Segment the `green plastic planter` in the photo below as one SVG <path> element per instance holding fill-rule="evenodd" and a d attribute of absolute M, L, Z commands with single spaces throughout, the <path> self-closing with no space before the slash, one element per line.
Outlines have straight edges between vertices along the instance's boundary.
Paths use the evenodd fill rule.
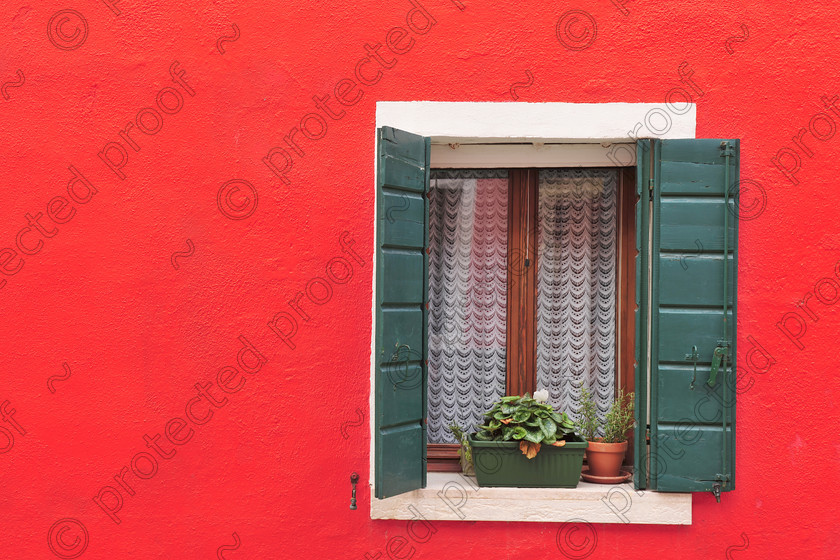
<path fill-rule="evenodd" d="M 484 487 L 550 487 L 573 488 L 577 486 L 580 478 L 584 452 L 589 442 L 567 442 L 565 446 L 559 447 L 548 445 L 542 445 L 540 450 L 533 459 L 528 459 L 519 448 L 519 441 L 478 441 L 469 436 L 478 485 Z"/>

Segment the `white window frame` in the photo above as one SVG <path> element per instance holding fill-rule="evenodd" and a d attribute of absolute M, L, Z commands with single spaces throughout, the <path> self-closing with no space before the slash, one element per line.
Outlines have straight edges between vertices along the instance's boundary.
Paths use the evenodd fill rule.
<path fill-rule="evenodd" d="M 376 102 L 376 128 L 388 126 L 432 138 L 431 168 L 564 167 L 607 167 L 635 165 L 635 139 L 645 137 L 667 139 L 696 137 L 696 105 L 690 104 L 677 108 L 667 104 L 631 103 L 413 102 Z M 418 510 L 428 520 L 565 522 L 574 519 L 602 523 L 691 524 L 692 493 L 664 493 L 634 490 L 631 484 L 611 486 L 582 483 L 575 489 L 478 488 L 471 479 L 452 473 L 427 473 L 427 487 L 382 500 L 374 497 L 375 369 L 374 357 L 375 325 L 376 264 L 374 251 L 372 273 L 372 315 L 370 377 L 370 453 L 371 519 L 416 519 Z"/>

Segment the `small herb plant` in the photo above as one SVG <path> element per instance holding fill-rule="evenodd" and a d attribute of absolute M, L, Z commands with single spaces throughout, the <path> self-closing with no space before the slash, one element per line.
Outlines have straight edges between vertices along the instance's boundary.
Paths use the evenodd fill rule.
<path fill-rule="evenodd" d="M 567 439 L 573 440 L 575 426 L 565 413 L 558 413 L 544 401 L 548 398 L 547 391 L 537 391 L 534 396 L 542 397 L 538 400 L 533 398 L 527 393 L 523 396 L 506 396 L 496 403 L 492 409 L 485 414 L 485 424 L 478 426 L 474 439 L 481 441 L 520 441 L 520 450 L 529 459 L 535 458 L 542 444 L 564 446 Z"/>
<path fill-rule="evenodd" d="M 597 408 L 591 394 L 587 388 L 582 389 L 582 402 L 579 420 L 575 424 L 578 431 L 585 440 L 590 441 L 594 441 L 600 436 L 599 432 L 601 424 L 597 412 Z"/>
<path fill-rule="evenodd" d="M 472 449 L 470 445 L 468 435 L 461 427 L 454 423 L 448 427 L 448 428 L 460 443 L 459 454 L 462 470 L 465 474 L 470 475 L 474 474 L 474 467 L 472 457 Z"/>
<path fill-rule="evenodd" d="M 618 394 L 611 405 L 603 422 L 598 418 L 596 406 L 589 390 L 585 388 L 582 391 L 582 405 L 580 418 L 574 425 L 586 441 L 600 441 L 604 443 L 621 443 L 627 440 L 626 434 L 635 424 L 634 416 L 635 396 L 633 392 L 625 395 L 623 389 L 619 389 Z M 600 435 L 601 431 L 604 435 L 601 439 Z"/>

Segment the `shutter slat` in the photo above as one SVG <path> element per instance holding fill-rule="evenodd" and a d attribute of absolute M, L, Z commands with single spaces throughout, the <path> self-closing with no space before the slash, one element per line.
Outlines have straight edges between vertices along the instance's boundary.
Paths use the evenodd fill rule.
<path fill-rule="evenodd" d="M 416 243 L 422 243 L 424 237 L 425 215 L 425 198 L 420 194 L 411 192 L 388 190 L 382 190 L 381 194 L 383 198 L 382 205 L 385 214 L 379 217 L 378 226 L 383 229 L 382 245 L 394 248 L 421 248 Z M 400 225 L 395 228 L 398 217 Z"/>
<path fill-rule="evenodd" d="M 663 194 L 695 195 L 708 196 L 719 196 L 723 194 L 723 173 L 721 168 L 713 163 L 671 162 L 662 161 L 661 165 L 660 176 L 665 182 L 661 184 Z"/>
<path fill-rule="evenodd" d="M 695 426 L 699 428 L 703 423 L 711 423 L 718 424 L 721 420 L 721 409 L 724 402 L 721 388 L 722 384 L 716 384 L 714 389 L 704 388 L 705 390 L 684 391 L 689 385 L 693 376 L 693 365 L 669 364 L 659 366 L 658 393 L 660 404 L 658 411 L 659 422 L 685 423 L 685 440 L 692 439 Z M 708 372 L 709 364 L 698 362 L 698 368 Z M 696 387 L 705 382 L 704 377 L 696 382 Z"/>
<path fill-rule="evenodd" d="M 424 267 L 424 257 L 421 250 L 417 251 L 400 253 L 387 249 L 383 249 L 377 265 L 382 267 L 383 273 L 387 279 L 382 287 L 383 302 L 392 303 L 409 303 L 422 304 L 425 300 L 424 288 L 425 284 L 424 278 L 416 272 Z"/>
<path fill-rule="evenodd" d="M 722 444 L 721 437 L 722 431 L 719 426 L 697 426 L 690 433 L 684 425 L 678 426 L 663 424 L 658 427 L 660 432 L 658 454 L 655 458 L 658 468 L 657 491 L 666 492 L 699 492 L 712 490 L 709 479 L 709 454 L 713 453 L 719 457 Z M 732 439 L 732 431 L 727 429 L 727 439 Z M 724 490 L 732 490 L 728 487 Z"/>
<path fill-rule="evenodd" d="M 667 197 L 663 194 L 661 198 L 660 215 L 661 250 L 670 251 L 684 251 L 695 254 L 698 250 L 707 251 L 723 251 L 723 231 L 725 207 L 722 196 L 711 198 L 685 198 Z M 729 243 L 732 247 L 734 240 L 734 231 L 731 226 L 734 220 L 730 219 Z M 729 218 L 734 217 L 730 211 Z"/>
<path fill-rule="evenodd" d="M 659 296 L 660 306 L 709 306 L 721 308 L 723 301 L 723 287 L 721 283 L 708 282 L 708 278 L 722 278 L 723 272 L 723 259 L 721 255 L 697 255 L 684 253 L 675 255 L 661 254 L 660 259 L 660 272 L 661 288 Z M 731 290 L 727 295 L 730 305 L 735 302 Z M 729 261 L 728 266 L 733 266 Z"/>

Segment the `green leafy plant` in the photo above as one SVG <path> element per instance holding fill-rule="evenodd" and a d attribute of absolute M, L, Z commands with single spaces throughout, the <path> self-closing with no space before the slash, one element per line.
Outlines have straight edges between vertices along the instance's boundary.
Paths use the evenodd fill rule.
<path fill-rule="evenodd" d="M 474 439 L 481 441 L 520 441 L 520 451 L 529 459 L 533 459 L 539 451 L 542 444 L 562 446 L 568 441 L 575 441 L 574 424 L 565 413 L 559 413 L 546 403 L 535 399 L 527 393 L 523 396 L 506 396 L 496 403 L 491 410 L 484 414 L 485 424 L 478 426 Z"/>
<path fill-rule="evenodd" d="M 453 433 L 460 444 L 459 451 L 458 450 L 462 470 L 466 475 L 474 474 L 474 467 L 472 457 L 472 449 L 470 445 L 468 435 L 461 427 L 454 423 L 447 428 Z"/>
<path fill-rule="evenodd" d="M 598 418 L 597 411 L 592 395 L 585 387 L 582 391 L 582 405 L 580 417 L 575 426 L 585 440 L 590 441 L 600 441 L 604 443 L 620 443 L 627 440 L 627 433 L 635 424 L 634 416 L 635 396 L 633 392 L 625 395 L 623 389 L 619 389 L 618 394 L 611 405 L 603 422 Z M 602 432 L 604 437 L 599 437 Z"/>

